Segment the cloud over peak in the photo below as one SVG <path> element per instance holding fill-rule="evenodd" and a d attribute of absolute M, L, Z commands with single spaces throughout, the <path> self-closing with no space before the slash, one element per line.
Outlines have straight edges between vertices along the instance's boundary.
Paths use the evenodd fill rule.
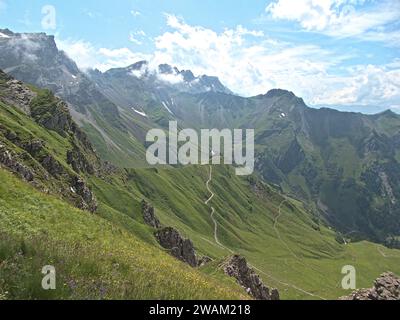
<path fill-rule="evenodd" d="M 299 23 L 302 28 L 307 31 L 313 31 L 336 37 L 361 37 L 371 32 L 376 32 L 381 31 L 388 25 L 397 22 L 400 18 L 400 2 L 397 0 L 385 0 L 381 1 L 367 0 L 298 0 L 294 1 L 288 0 L 275 0 L 266 7 L 266 11 L 273 19 L 293 21 Z"/>
<path fill-rule="evenodd" d="M 59 45 L 75 60 L 81 68 L 97 68 L 102 71 L 117 67 L 125 67 L 141 60 L 149 61 L 149 70 L 156 70 L 161 63 L 192 71 L 196 74 L 205 74 L 218 77 L 224 85 L 234 92 L 244 96 L 258 95 L 274 88 L 285 88 L 304 98 L 307 103 L 313 105 L 359 105 L 378 104 L 383 107 L 400 106 L 400 66 L 398 60 L 392 59 L 383 64 L 364 63 L 361 58 L 354 59 L 355 52 L 330 46 L 325 48 L 318 43 L 294 43 L 273 38 L 261 30 L 251 30 L 240 25 L 230 28 L 226 28 L 219 32 L 202 26 L 189 24 L 184 19 L 171 14 L 165 14 L 166 24 L 169 29 L 152 39 L 155 49 L 152 54 L 137 53 L 126 47 L 117 49 L 97 48 L 91 44 L 83 41 L 58 41 Z M 333 32 L 333 26 L 343 13 L 339 9 L 350 3 L 356 4 L 370 1 L 350 0 L 299 0 L 292 13 L 285 13 L 289 18 L 299 17 L 305 21 L 304 28 Z M 266 10 L 279 16 L 286 0 L 279 0 L 272 3 Z M 315 20 L 313 10 L 306 19 L 302 5 L 308 5 L 319 13 L 320 19 Z M 183 80 L 173 75 L 165 75 L 165 82 L 179 82 Z M 135 36 L 145 36 L 144 32 L 136 31 Z M 375 34 L 367 33 L 371 36 L 379 37 L 379 33 Z"/>

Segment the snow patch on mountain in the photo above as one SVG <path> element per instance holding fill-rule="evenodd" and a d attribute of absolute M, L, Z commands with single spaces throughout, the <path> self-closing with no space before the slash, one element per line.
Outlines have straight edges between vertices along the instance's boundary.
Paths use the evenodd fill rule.
<path fill-rule="evenodd" d="M 165 101 L 162 101 L 162 103 L 165 108 L 169 113 L 173 115 L 173 113 L 170 109 Z"/>
<path fill-rule="evenodd" d="M 144 117 L 147 117 L 147 114 L 142 111 L 140 111 L 132 107 L 132 110 L 136 113 Z"/>

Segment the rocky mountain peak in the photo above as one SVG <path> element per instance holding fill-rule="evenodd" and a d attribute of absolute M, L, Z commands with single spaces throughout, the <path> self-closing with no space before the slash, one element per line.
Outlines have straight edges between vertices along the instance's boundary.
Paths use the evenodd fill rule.
<path fill-rule="evenodd" d="M 390 118 L 400 118 L 398 117 L 400 116 L 391 110 L 389 109 L 385 111 L 377 114 L 374 116 L 381 118 L 385 117 Z"/>
<path fill-rule="evenodd" d="M 190 82 L 194 81 L 196 78 L 193 73 L 192 71 L 188 70 L 183 70 L 182 69 L 181 74 L 183 77 L 185 81 Z"/>
<path fill-rule="evenodd" d="M 7 29 L 0 29 L 0 39 L 3 38 L 11 38 L 14 34 L 11 30 Z"/>
<path fill-rule="evenodd" d="M 139 61 L 129 66 L 128 69 L 133 70 L 140 70 L 144 67 L 147 67 L 148 66 L 148 62 L 144 60 L 140 61 Z"/>
<path fill-rule="evenodd" d="M 122 77 L 129 82 L 129 78 L 127 76 L 141 80 L 148 88 L 171 88 L 178 91 L 197 94 L 197 93 L 216 92 L 228 94 L 232 94 L 232 92 L 222 84 L 218 77 L 205 75 L 197 76 L 190 70 L 181 70 L 175 66 L 167 64 L 161 64 L 156 67 L 155 70 L 151 68 L 149 62 L 142 60 L 144 61 L 139 61 L 125 68 L 117 68 L 111 69 L 103 73 L 107 76 L 112 78 L 115 77 L 121 78 Z M 89 75 L 98 80 L 102 73 L 94 70 L 90 70 Z"/>
<path fill-rule="evenodd" d="M 279 89 L 272 89 L 268 91 L 265 95 L 266 98 L 276 98 L 284 96 L 295 97 L 296 97 L 294 93 L 290 91 L 277 88 Z"/>

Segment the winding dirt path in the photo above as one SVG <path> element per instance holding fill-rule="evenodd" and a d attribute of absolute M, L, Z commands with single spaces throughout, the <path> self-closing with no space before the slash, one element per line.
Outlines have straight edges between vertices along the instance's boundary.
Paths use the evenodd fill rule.
<path fill-rule="evenodd" d="M 299 263 L 305 267 L 310 269 L 319 274 L 323 274 L 321 271 L 305 263 L 302 258 L 301 258 L 297 255 L 295 253 L 290 247 L 283 239 L 277 227 L 280 216 L 281 218 L 282 212 L 282 208 L 284 204 L 289 202 L 289 200 L 285 198 L 280 204 L 278 208 L 278 215 L 275 217 L 273 226 L 274 230 L 277 235 L 278 239 L 282 242 L 289 252 Z"/>
<path fill-rule="evenodd" d="M 221 243 L 220 242 L 218 238 L 218 224 L 214 216 L 215 214 L 215 208 L 211 206 L 210 205 L 211 211 L 211 212 L 210 216 L 214 224 L 214 237 L 215 241 L 218 245 L 231 253 L 233 253 L 234 252 L 230 249 L 226 247 Z M 208 205 L 215 195 L 209 186 L 212 181 L 212 165 L 210 165 L 209 168 L 209 178 L 207 182 L 206 183 L 206 187 L 209 193 L 210 193 L 210 197 L 205 201 L 205 205 Z"/>
<path fill-rule="evenodd" d="M 381 247 L 378 246 L 376 247 L 378 252 L 379 252 L 382 257 L 387 258 L 400 258 L 400 256 L 392 255 L 387 255 L 387 254 L 383 252 Z"/>
<path fill-rule="evenodd" d="M 211 212 L 210 216 L 214 224 L 214 239 L 216 244 L 220 247 L 228 251 L 233 255 L 234 251 L 228 248 L 219 242 L 218 237 L 218 224 L 214 216 L 215 212 L 215 208 L 209 205 L 209 202 L 213 199 L 215 195 L 211 189 L 210 184 L 212 181 L 212 164 L 209 167 L 209 178 L 206 183 L 206 187 L 208 192 L 210 193 L 210 197 L 203 203 L 211 208 Z M 326 300 L 325 298 L 307 291 L 294 285 L 284 282 L 261 270 L 248 262 L 249 266 L 260 273 L 263 274 L 274 281 L 284 286 L 286 286 L 313 297 L 318 298 L 322 300 Z M 281 238 L 279 232 L 276 228 L 276 225 L 281 214 L 281 209 L 284 203 L 289 200 L 285 199 L 279 206 L 279 213 L 277 217 L 274 222 L 274 228 L 278 233 L 281 240 L 290 251 L 295 255 L 288 246 Z M 204 238 L 202 238 L 205 240 L 210 241 Z"/>

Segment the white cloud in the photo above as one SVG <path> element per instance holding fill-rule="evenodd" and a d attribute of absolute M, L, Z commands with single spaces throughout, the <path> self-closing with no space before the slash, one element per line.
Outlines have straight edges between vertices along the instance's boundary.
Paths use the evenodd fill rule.
<path fill-rule="evenodd" d="M 326 89 L 325 93 L 321 89 L 321 94 L 315 97 L 312 102 L 315 104 L 328 104 L 332 105 L 337 104 L 345 104 L 350 105 L 354 104 L 361 105 L 380 105 L 384 103 L 386 107 L 391 107 L 392 105 L 400 102 L 400 68 L 395 63 L 381 66 L 376 66 L 372 65 L 351 67 L 348 71 L 349 76 L 345 77 L 336 77 L 332 76 L 325 79 L 321 79 L 322 89 Z"/>
<path fill-rule="evenodd" d="M 182 82 L 182 76 L 175 74 L 157 74 L 158 64 L 166 63 L 181 69 L 189 69 L 198 75 L 206 74 L 219 77 L 223 84 L 236 93 L 246 96 L 256 95 L 274 88 L 287 89 L 304 98 L 306 102 L 312 105 L 328 104 L 333 105 L 353 104 L 358 105 L 374 104 L 387 107 L 400 105 L 400 60 L 396 59 L 389 64 L 378 66 L 374 65 L 343 67 L 343 62 L 353 56 L 340 54 L 332 49 L 328 51 L 314 45 L 295 45 L 271 39 L 256 30 L 249 30 L 241 26 L 218 33 L 202 26 L 193 26 L 172 15 L 166 15 L 168 26 L 172 29 L 155 38 L 155 52 L 151 55 L 134 52 L 127 48 L 114 49 L 98 48 L 84 41 L 56 41 L 82 69 L 97 68 L 102 71 L 117 67 L 124 67 L 141 60 L 149 61 L 147 69 L 134 72 L 133 76 L 140 77 L 145 72 L 155 73 L 161 81 L 172 83 Z"/>
<path fill-rule="evenodd" d="M 277 0 L 267 6 L 266 12 L 271 14 L 272 18 L 298 22 L 304 30 L 319 32 L 336 37 L 362 37 L 370 32 L 377 32 L 381 28 L 400 19 L 400 2 L 397 0 L 385 0 L 381 1 L 365 0 Z M 367 4 L 369 6 L 362 6 Z"/>
<path fill-rule="evenodd" d="M 13 51 L 14 55 L 18 57 L 28 63 L 35 62 L 38 58 L 40 46 L 37 42 L 31 35 L 25 34 L 21 34 L 21 37 L 9 37 L 9 40 L 5 44 L 9 49 Z"/>
<path fill-rule="evenodd" d="M 146 33 L 142 30 L 137 30 L 139 31 L 131 32 L 130 31 L 129 37 L 129 41 L 137 45 L 142 45 L 142 40 L 138 40 L 146 37 Z"/>
<path fill-rule="evenodd" d="M 305 98 L 306 102 L 314 105 L 319 104 L 370 104 L 395 103 L 400 101 L 399 93 L 400 89 L 399 77 L 400 69 L 399 62 L 395 61 L 390 65 L 380 67 L 371 65 L 367 67 L 360 66 L 344 69 L 340 67 L 342 62 L 351 56 L 341 55 L 334 51 L 328 51 L 314 45 L 294 45 L 269 39 L 259 32 L 255 31 L 250 31 L 241 27 L 226 30 L 220 33 L 200 26 L 191 26 L 175 16 L 167 15 L 167 23 L 174 31 L 164 33 L 155 39 L 156 50 L 152 64 L 166 63 L 190 70 L 197 74 L 217 75 L 224 84 L 233 91 L 246 96 L 264 93 L 273 88 L 282 88 L 290 90 Z M 342 75 L 337 77 L 339 71 Z M 253 40 L 256 35 L 257 41 Z"/>
<path fill-rule="evenodd" d="M 131 75 L 132 75 L 137 78 L 140 78 L 148 72 L 148 68 L 146 64 L 145 64 L 138 70 L 132 70 L 130 71 Z"/>
<path fill-rule="evenodd" d="M 184 80 L 182 75 L 173 73 L 169 74 L 157 73 L 157 78 L 161 81 L 166 82 L 172 84 L 178 84 L 183 82 Z"/>
<path fill-rule="evenodd" d="M 224 84 L 234 91 L 244 95 L 253 95 L 265 92 L 269 89 L 279 86 L 288 89 L 288 81 L 293 83 L 292 88 L 299 89 L 303 77 L 312 76 L 318 73 L 322 73 L 339 59 L 315 46 L 304 46 L 292 47 L 286 44 L 271 40 L 265 37 L 261 32 L 248 30 L 240 26 L 234 29 L 228 29 L 218 34 L 212 30 L 197 26 L 190 26 L 180 19 L 170 15 L 166 17 L 168 25 L 173 28 L 175 32 L 167 32 L 156 38 L 155 44 L 157 49 L 154 58 L 153 64 L 167 63 L 191 70 L 197 74 L 217 75 Z M 256 42 L 253 37 L 257 37 Z"/>
<path fill-rule="evenodd" d="M 59 48 L 67 53 L 70 58 L 74 60 L 81 69 L 97 68 L 101 71 L 106 71 L 112 68 L 125 67 L 138 61 L 142 60 L 146 60 L 150 58 L 150 56 L 142 53 L 136 53 L 127 48 L 112 49 L 106 48 L 97 48 L 90 43 L 82 40 L 74 41 L 76 40 L 65 40 L 57 39 L 57 44 Z"/>
<path fill-rule="evenodd" d="M 59 49 L 65 51 L 70 58 L 76 62 L 78 66 L 82 69 L 87 69 L 93 67 L 98 63 L 98 59 L 96 50 L 91 43 L 80 40 L 76 41 L 72 40 L 65 40 L 57 39 L 57 45 Z"/>
<path fill-rule="evenodd" d="M 135 37 L 133 33 L 130 33 L 129 37 L 129 41 L 137 45 L 141 45 L 143 43 Z"/>
<path fill-rule="evenodd" d="M 135 17 L 141 16 L 141 12 L 136 10 L 131 10 L 131 15 Z"/>

